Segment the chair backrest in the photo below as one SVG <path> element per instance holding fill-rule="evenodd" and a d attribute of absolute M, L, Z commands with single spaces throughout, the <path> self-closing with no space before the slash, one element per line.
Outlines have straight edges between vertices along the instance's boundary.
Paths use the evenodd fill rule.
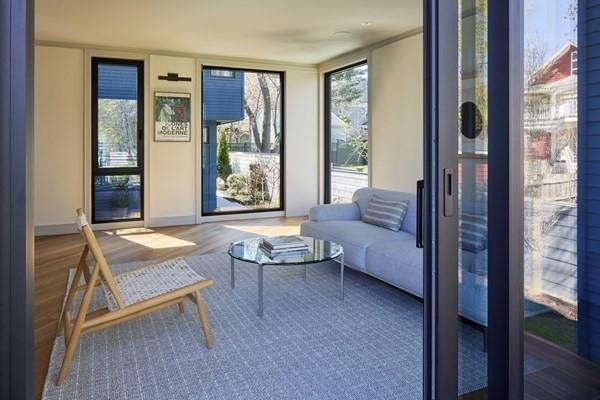
<path fill-rule="evenodd" d="M 106 291 L 108 288 L 120 309 L 125 307 L 120 292 L 117 287 L 112 273 L 93 232 L 82 209 L 77 209 L 77 218 L 76 222 L 77 228 L 83 236 L 90 251 L 96 263 L 96 268 L 99 268 L 99 273 L 106 285 L 100 285 Z"/>

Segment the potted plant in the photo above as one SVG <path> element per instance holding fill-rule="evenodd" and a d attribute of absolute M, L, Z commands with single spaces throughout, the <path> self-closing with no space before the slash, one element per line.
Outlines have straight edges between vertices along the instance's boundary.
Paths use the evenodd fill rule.
<path fill-rule="evenodd" d="M 114 218 L 124 218 L 128 216 L 129 198 L 128 188 L 129 178 L 127 177 L 113 177 L 111 180 L 112 187 L 111 204 L 112 213 Z"/>

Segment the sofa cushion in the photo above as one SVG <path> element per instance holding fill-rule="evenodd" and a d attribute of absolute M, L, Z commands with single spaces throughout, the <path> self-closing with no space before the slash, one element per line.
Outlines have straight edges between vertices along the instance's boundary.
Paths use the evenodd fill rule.
<path fill-rule="evenodd" d="M 408 208 L 408 201 L 385 200 L 376 194 L 374 194 L 371 198 L 367 209 L 362 219 L 366 223 L 382 227 L 394 231 L 399 231 Z"/>
<path fill-rule="evenodd" d="M 462 249 L 476 253 L 481 251 L 487 248 L 487 236 L 488 218 L 486 214 L 478 214 L 462 211 L 459 220 L 459 225 L 460 241 Z"/>
<path fill-rule="evenodd" d="M 361 218 L 359 207 L 356 203 L 339 203 L 337 204 L 329 204 L 319 205 L 311 208 L 309 214 L 309 221 L 321 221 L 344 220 L 360 220 Z"/>
<path fill-rule="evenodd" d="M 357 203 L 360 209 L 362 219 L 368 207 L 371 197 L 375 194 L 386 200 L 405 201 L 409 203 L 407 211 L 401 227 L 401 230 L 408 232 L 413 235 L 416 235 L 416 222 L 417 208 L 416 195 L 412 193 L 393 191 L 374 188 L 359 188 L 353 195 L 353 201 Z"/>
<path fill-rule="evenodd" d="M 367 249 L 366 254 L 366 272 L 384 281 L 419 297 L 423 297 L 423 250 L 416 247 L 415 242 L 415 237 L 406 239 L 382 241 L 371 244 Z"/>
<path fill-rule="evenodd" d="M 329 221 L 325 222 L 306 222 L 301 225 L 301 235 L 313 237 L 321 239 L 333 241 L 343 246 L 345 257 L 345 262 L 351 267 L 365 272 L 365 257 L 367 248 L 374 243 L 392 240 L 411 240 L 412 235 L 401 231 L 395 232 L 376 226 L 364 223 L 361 221 Z M 412 240 L 414 246 L 414 237 Z"/>
<path fill-rule="evenodd" d="M 459 311 L 460 315 L 484 326 L 488 326 L 488 292 L 487 277 L 482 275 L 472 273 L 465 270 L 459 270 Z"/>

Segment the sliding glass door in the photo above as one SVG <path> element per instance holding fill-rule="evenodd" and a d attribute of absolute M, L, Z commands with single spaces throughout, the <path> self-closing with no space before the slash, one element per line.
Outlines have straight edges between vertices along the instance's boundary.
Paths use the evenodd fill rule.
<path fill-rule="evenodd" d="M 521 36 L 522 1 L 461 0 L 452 2 L 433 0 L 427 2 L 426 15 L 427 59 L 426 78 L 426 170 L 425 189 L 426 209 L 425 240 L 426 278 L 426 368 L 425 390 L 429 399 L 520 399 L 523 395 L 522 267 L 523 241 L 522 195 L 520 101 L 522 74 L 522 60 L 519 52 L 511 53 Z"/>
<path fill-rule="evenodd" d="M 283 170 L 284 164 L 284 74 L 279 72 L 224 68 L 220 67 L 202 67 L 202 215 L 207 216 L 212 215 L 272 211 L 284 210 Z"/>
<path fill-rule="evenodd" d="M 92 178 L 91 182 L 92 204 L 92 223 L 143 220 L 143 190 L 144 148 L 143 144 L 144 132 L 144 94 L 143 61 L 99 58 L 92 58 L 91 100 L 92 134 Z"/>
<path fill-rule="evenodd" d="M 337 203 L 351 201 L 353 193 L 359 188 L 369 186 L 369 148 L 368 93 L 368 66 L 365 61 L 326 73 L 324 79 L 325 101 L 325 178 L 325 203 Z"/>

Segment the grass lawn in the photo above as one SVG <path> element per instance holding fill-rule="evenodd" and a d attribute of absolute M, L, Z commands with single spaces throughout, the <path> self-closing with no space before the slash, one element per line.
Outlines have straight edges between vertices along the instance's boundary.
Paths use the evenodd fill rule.
<path fill-rule="evenodd" d="M 566 318 L 553 311 L 525 319 L 525 330 L 528 332 L 545 339 L 571 351 L 575 352 L 577 349 L 577 332 L 576 328 L 577 322 Z"/>

